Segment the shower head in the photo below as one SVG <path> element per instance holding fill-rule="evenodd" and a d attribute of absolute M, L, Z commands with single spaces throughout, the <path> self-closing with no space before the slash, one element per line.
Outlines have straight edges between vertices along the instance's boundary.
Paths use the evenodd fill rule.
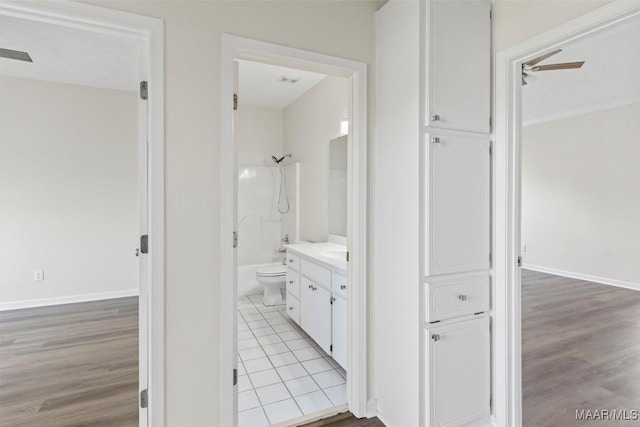
<path fill-rule="evenodd" d="M 275 164 L 278 165 L 286 158 L 288 157 L 291 158 L 292 156 L 290 153 L 285 155 L 284 155 L 280 158 L 275 157 L 277 156 L 272 155 L 272 157 L 271 157 Z"/>

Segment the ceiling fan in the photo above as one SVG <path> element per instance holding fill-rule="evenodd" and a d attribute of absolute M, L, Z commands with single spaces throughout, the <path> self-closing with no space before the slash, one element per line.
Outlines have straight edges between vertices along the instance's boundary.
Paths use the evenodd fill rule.
<path fill-rule="evenodd" d="M 552 64 L 544 65 L 537 65 L 537 64 L 554 55 L 562 51 L 562 49 L 558 49 L 554 51 L 533 59 L 522 64 L 522 86 L 526 85 L 534 81 L 538 78 L 530 74 L 532 72 L 556 70 L 575 69 L 581 68 L 585 61 Z"/>

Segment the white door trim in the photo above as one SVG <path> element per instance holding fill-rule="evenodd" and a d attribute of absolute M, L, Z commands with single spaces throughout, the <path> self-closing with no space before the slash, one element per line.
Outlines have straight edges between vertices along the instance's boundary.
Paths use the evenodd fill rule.
<path fill-rule="evenodd" d="M 141 57 L 147 57 L 146 66 L 141 66 L 141 77 L 149 82 L 149 96 L 146 128 L 139 131 L 139 138 L 148 137 L 148 169 L 146 178 L 140 181 L 147 181 L 147 206 L 148 212 L 146 224 L 149 236 L 149 252 L 146 265 L 146 277 L 141 277 L 140 302 L 140 389 L 149 388 L 149 411 L 140 410 L 140 425 L 163 427 L 165 414 L 164 363 L 164 55 L 163 24 L 162 20 L 69 1 L 30 1 L 0 0 L 0 15 L 13 17 L 136 40 L 141 45 Z M 138 144 L 145 145 L 145 141 L 141 139 Z"/>
<path fill-rule="evenodd" d="M 492 220 L 493 236 L 493 298 L 492 305 L 494 313 L 493 336 L 493 366 L 494 414 L 496 426 L 520 427 L 522 422 L 521 345 L 521 287 L 517 258 L 520 254 L 521 142 L 522 103 L 521 98 L 521 64 L 527 60 L 628 18 L 640 14 L 640 0 L 617 0 L 497 54 L 495 68 L 495 123 L 493 161 L 493 216 Z"/>
<path fill-rule="evenodd" d="M 235 145 L 233 137 L 233 119 L 234 59 L 246 59 L 345 77 L 350 80 L 351 97 L 350 114 L 351 119 L 349 152 L 350 168 L 348 183 L 349 216 L 347 233 L 351 258 L 348 270 L 349 282 L 355 285 L 349 287 L 348 304 L 348 386 L 347 393 L 350 411 L 360 417 L 367 416 L 368 363 L 368 328 L 367 291 L 367 80 L 367 66 L 363 63 L 225 34 L 222 37 L 221 108 L 222 167 L 221 174 L 222 210 L 221 221 L 221 287 L 222 291 L 221 336 L 221 367 L 223 375 L 221 385 L 221 426 L 237 426 L 237 408 L 236 389 L 232 383 L 232 371 L 237 368 L 236 334 L 237 322 L 236 256 L 233 247 L 233 233 L 236 227 L 234 183 L 237 178 L 236 169 Z"/>

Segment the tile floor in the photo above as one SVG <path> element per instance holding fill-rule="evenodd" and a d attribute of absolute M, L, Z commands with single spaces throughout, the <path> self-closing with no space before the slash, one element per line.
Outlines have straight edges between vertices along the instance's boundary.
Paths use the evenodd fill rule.
<path fill-rule="evenodd" d="M 252 295 L 238 299 L 238 395 L 239 427 L 260 427 L 267 426 L 308 414 L 330 407 L 346 403 L 346 372 L 328 355 L 294 322 L 285 314 L 285 305 L 268 307 L 262 304 L 262 295 Z"/>

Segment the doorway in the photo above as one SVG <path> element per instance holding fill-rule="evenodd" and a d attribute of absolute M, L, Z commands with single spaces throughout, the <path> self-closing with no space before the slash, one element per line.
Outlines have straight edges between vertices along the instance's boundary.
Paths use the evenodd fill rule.
<path fill-rule="evenodd" d="M 223 159 L 222 182 L 223 205 L 222 228 L 222 274 L 223 294 L 222 333 L 223 339 L 222 354 L 223 372 L 229 372 L 228 381 L 222 382 L 223 410 L 221 424 L 226 425 L 237 425 L 238 400 L 236 395 L 238 371 L 237 353 L 238 322 L 236 313 L 238 309 L 237 270 L 238 262 L 236 244 L 238 238 L 237 217 L 237 182 L 238 178 L 236 150 L 234 135 L 234 93 L 237 93 L 236 61 L 243 60 L 312 72 L 347 79 L 349 98 L 348 112 L 349 126 L 348 162 L 350 172 L 347 177 L 347 213 L 346 230 L 349 259 L 346 277 L 349 284 L 346 328 L 347 348 L 346 374 L 347 378 L 347 405 L 336 408 L 332 407 L 295 420 L 302 422 L 324 417 L 348 409 L 360 417 L 367 415 L 367 380 L 368 376 L 367 353 L 367 341 L 366 228 L 366 65 L 360 63 L 224 34 L 222 60 L 222 155 Z M 273 153 L 276 160 L 289 153 Z M 296 265 L 294 260 L 288 267 Z"/>
<path fill-rule="evenodd" d="M 49 52 L 42 52 L 37 43 L 30 49 L 3 46 L 3 59 L 10 60 L 5 54 L 17 53 L 20 60 L 15 63 L 33 65 L 21 81 L 10 86 L 14 88 L 48 84 L 46 75 L 58 75 L 58 83 L 79 93 L 89 91 L 97 84 L 91 78 L 110 77 L 114 80 L 123 75 L 122 70 L 114 70 L 110 73 L 84 73 L 88 80 L 78 82 L 61 77 L 74 73 L 64 66 L 47 68 L 44 54 L 59 54 L 56 59 L 61 61 L 80 51 L 83 40 L 110 40 L 124 50 L 114 49 L 117 53 L 130 52 L 133 58 L 127 60 L 131 74 L 127 93 L 103 87 L 101 91 L 113 90 L 113 98 L 126 97 L 132 130 L 126 158 L 119 164 L 115 146 L 104 146 L 94 152 L 92 161 L 101 157 L 112 168 L 99 177 L 88 163 L 70 161 L 82 153 L 91 154 L 91 135 L 81 139 L 73 127 L 59 130 L 66 135 L 59 143 L 78 140 L 78 145 L 66 155 L 55 157 L 62 162 L 69 161 L 69 166 L 56 168 L 50 172 L 69 181 L 67 185 L 60 183 L 59 189 L 50 193 L 50 199 L 67 210 L 57 217 L 67 220 L 66 225 L 50 226 L 49 230 L 69 230 L 69 237 L 84 242 L 71 249 L 65 246 L 69 241 L 42 241 L 48 246 L 58 246 L 60 250 L 51 252 L 51 256 L 60 256 L 63 251 L 79 257 L 95 253 L 106 270 L 119 266 L 110 266 L 108 257 L 102 253 L 106 245 L 96 247 L 112 236 L 100 237 L 102 221 L 94 221 L 95 233 L 71 233 L 71 228 L 79 224 L 70 217 L 83 211 L 65 191 L 86 184 L 89 188 L 86 198 L 95 202 L 100 191 L 115 209 L 123 193 L 115 191 L 111 197 L 103 187 L 117 184 L 127 189 L 127 199 L 133 199 L 126 226 L 116 226 L 117 234 L 128 234 L 114 248 L 113 255 L 127 260 L 129 275 L 126 280 L 134 283 L 136 298 L 122 309 L 127 313 L 123 321 L 132 323 L 136 333 L 125 339 L 128 360 L 135 370 L 129 369 L 126 375 L 133 376 L 132 411 L 126 418 L 137 425 L 162 424 L 164 419 L 163 303 L 164 273 L 164 218 L 163 183 L 164 167 L 162 22 L 155 19 L 74 3 L 54 3 L 14 4 L 1 3 L 0 19 L 22 22 L 21 30 L 29 29 L 25 36 L 41 37 L 38 28 L 47 27 L 57 34 L 57 40 L 66 39 Z M 83 293 L 74 288 L 62 295 L 53 295 L 53 285 L 43 300 L 29 296 L 18 297 L 2 307 L 9 313 L 22 308 L 48 306 L 47 310 L 58 312 L 85 303 L 91 313 L 90 305 L 105 302 L 114 315 L 119 310 L 111 306 L 119 301 L 113 298 L 126 296 L 127 290 L 117 289 Z M 59 262 L 53 262 L 49 268 L 35 268 L 32 276 L 35 283 L 50 284 L 59 276 Z M 64 114 L 64 104 L 57 104 L 48 99 L 36 106 L 40 109 L 50 107 L 52 112 Z M 49 409 L 64 410 L 66 399 L 51 399 Z M 111 220 L 119 215 L 108 207 L 99 213 Z M 47 169 L 47 160 L 43 155 L 42 167 L 33 169 L 34 174 Z M 85 278 L 86 283 L 99 281 L 102 271 L 93 271 L 96 280 Z M 103 119 L 108 122 L 114 110 L 106 109 Z M 3 67 L 3 75 L 19 68 L 13 66 Z M 80 260 L 73 272 L 82 270 L 87 265 Z M 118 176 L 116 172 L 126 164 L 128 172 Z M 64 345 L 65 339 L 74 340 L 72 336 L 57 341 L 55 345 Z M 82 393 L 75 385 L 66 391 Z M 4 41 L 20 42 L 10 37 L 3 37 Z M 47 195 L 40 195 L 35 200 L 43 201 Z M 45 36 L 40 43 L 44 46 L 48 40 Z M 90 114 L 91 108 L 86 108 L 84 113 Z M 109 135 L 119 141 L 121 136 Z M 74 78 L 82 76 L 80 69 Z M 98 182 L 87 183 L 96 177 Z M 39 123 L 30 123 L 36 129 Z M 123 182 L 127 176 L 132 182 Z M 64 47 L 74 47 L 66 52 Z"/>

